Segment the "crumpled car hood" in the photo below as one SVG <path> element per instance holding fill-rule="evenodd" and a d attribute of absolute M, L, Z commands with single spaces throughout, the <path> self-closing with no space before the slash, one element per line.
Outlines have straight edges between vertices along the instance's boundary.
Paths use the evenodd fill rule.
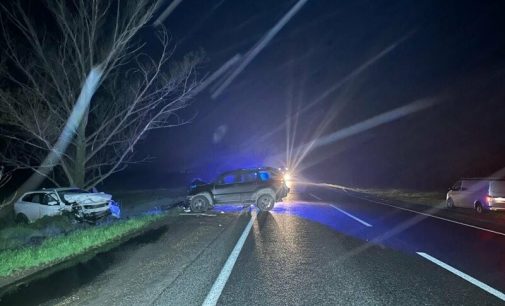
<path fill-rule="evenodd" d="M 112 195 L 104 193 L 77 193 L 73 194 L 68 194 L 64 195 L 65 200 L 71 203 L 75 202 L 79 204 L 84 205 L 103 204 L 102 203 L 110 201 L 112 197 Z"/>

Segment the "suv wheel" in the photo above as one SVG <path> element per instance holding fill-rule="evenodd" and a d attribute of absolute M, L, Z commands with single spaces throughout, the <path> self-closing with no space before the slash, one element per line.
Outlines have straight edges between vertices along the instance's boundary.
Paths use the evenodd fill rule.
<path fill-rule="evenodd" d="M 447 198 L 446 206 L 447 204 L 447 208 L 451 209 L 454 208 L 454 203 L 452 199 L 453 198 L 449 198 L 448 200 Z"/>
<path fill-rule="evenodd" d="M 21 213 L 20 213 L 18 214 L 17 214 L 15 219 L 16 223 L 20 223 L 25 224 L 29 223 L 29 221 L 26 215 L 25 215 Z"/>
<path fill-rule="evenodd" d="M 481 204 L 480 203 L 476 203 L 475 206 L 475 212 L 478 214 L 482 214 L 483 212 L 483 208 Z"/>
<path fill-rule="evenodd" d="M 262 211 L 269 211 L 274 207 L 275 199 L 269 194 L 263 194 L 257 199 L 256 206 Z"/>
<path fill-rule="evenodd" d="M 210 205 L 208 200 L 205 196 L 201 195 L 199 195 L 194 197 L 193 197 L 190 202 L 190 208 L 192 212 L 201 213 L 199 212 L 204 212 L 208 210 Z"/>

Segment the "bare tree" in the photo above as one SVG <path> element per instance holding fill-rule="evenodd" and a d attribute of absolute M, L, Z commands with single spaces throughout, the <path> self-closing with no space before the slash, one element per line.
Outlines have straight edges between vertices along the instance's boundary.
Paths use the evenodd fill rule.
<path fill-rule="evenodd" d="M 81 0 L 52 0 L 44 7 L 52 18 L 50 22 L 44 22 L 33 19 L 28 6 L 17 2 L 10 7 L 1 5 L 0 14 L 5 57 L 7 61 L 0 72 L 3 89 L 0 89 L 0 136 L 5 143 L 5 150 L 0 155 L 4 163 L 18 169 L 28 169 L 45 176 L 56 185 L 67 184 L 84 188 L 91 188 L 114 173 L 122 170 L 129 164 L 145 160 L 136 158 L 132 151 L 149 130 L 176 126 L 188 122 L 178 115 L 179 111 L 187 106 L 198 84 L 195 68 L 201 57 L 197 54 L 188 54 L 181 60 L 176 62 L 171 59 L 175 49 L 170 45 L 170 38 L 164 30 L 158 31 L 160 50 L 156 59 L 144 53 L 145 45 L 137 42 L 138 33 L 148 24 L 156 10 L 160 1 L 139 0 L 135 1 Z M 56 165 L 46 165 L 52 169 L 47 175 L 40 168 L 40 164 L 52 149 L 72 110 L 88 72 L 98 65 L 104 70 L 101 84 L 77 129 L 70 145 Z"/>
<path fill-rule="evenodd" d="M 0 165 L 0 188 L 1 188 L 7 184 L 11 179 L 12 178 L 13 170 L 7 170 L 4 165 Z"/>
<path fill-rule="evenodd" d="M 14 171 L 16 170 L 14 169 L 6 169 L 4 165 L 0 165 L 0 189 L 6 185 L 11 179 Z M 13 202 L 17 195 L 17 193 L 13 193 L 8 197 L 0 197 L 0 210 L 1 212 L 2 208 Z"/>

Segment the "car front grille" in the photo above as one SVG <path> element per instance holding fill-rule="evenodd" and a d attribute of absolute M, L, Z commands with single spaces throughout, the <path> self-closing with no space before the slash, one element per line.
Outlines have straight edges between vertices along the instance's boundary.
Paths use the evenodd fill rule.
<path fill-rule="evenodd" d="M 96 209 L 106 207 L 110 204 L 106 202 L 106 203 L 91 205 L 84 205 L 84 208 L 87 209 Z"/>

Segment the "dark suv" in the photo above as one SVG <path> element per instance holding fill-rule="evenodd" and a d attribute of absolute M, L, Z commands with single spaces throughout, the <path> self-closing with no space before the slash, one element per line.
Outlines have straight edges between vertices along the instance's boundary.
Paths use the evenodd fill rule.
<path fill-rule="evenodd" d="M 211 208 L 217 203 L 235 203 L 239 204 L 254 203 L 262 211 L 270 211 L 274 206 L 275 202 L 280 201 L 287 196 L 289 189 L 286 185 L 284 180 L 283 173 L 278 169 L 270 167 L 262 167 L 264 168 L 244 169 L 222 173 L 214 182 L 209 183 L 205 183 L 199 180 L 194 181 L 191 186 L 188 197 L 188 203 L 192 212 L 203 212 Z"/>

